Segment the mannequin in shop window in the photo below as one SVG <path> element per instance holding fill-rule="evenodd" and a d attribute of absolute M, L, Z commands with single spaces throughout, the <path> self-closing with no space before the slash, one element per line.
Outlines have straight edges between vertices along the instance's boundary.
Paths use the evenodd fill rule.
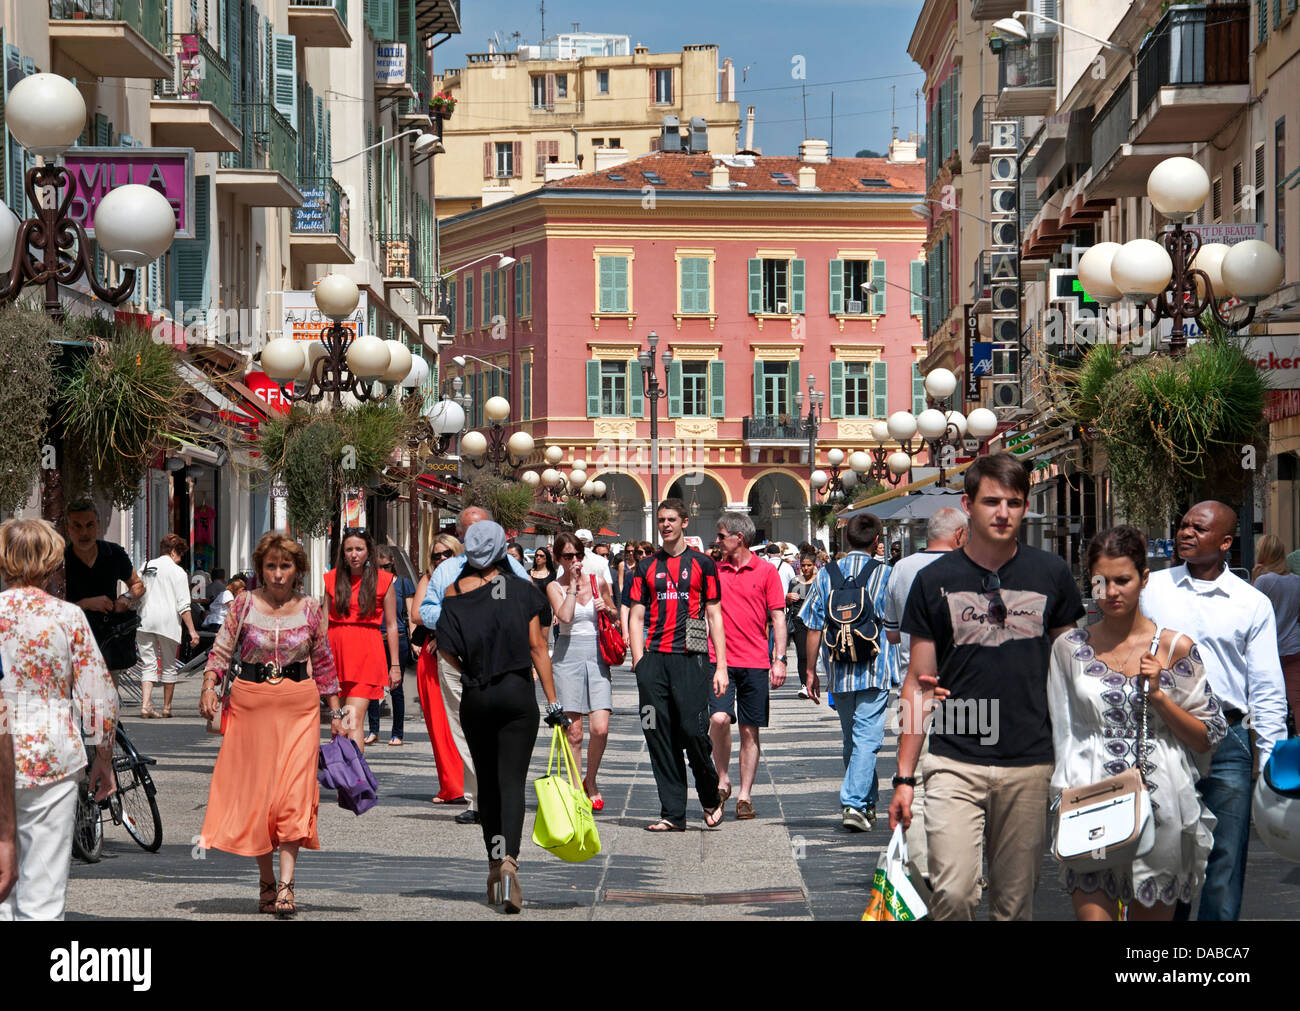
<path fill-rule="evenodd" d="M 192 539 L 194 547 L 194 559 L 196 567 L 203 570 L 210 570 L 215 560 L 215 532 L 216 511 L 208 502 L 208 497 L 204 491 L 196 495 L 194 511 L 193 510 L 194 524 Z"/>

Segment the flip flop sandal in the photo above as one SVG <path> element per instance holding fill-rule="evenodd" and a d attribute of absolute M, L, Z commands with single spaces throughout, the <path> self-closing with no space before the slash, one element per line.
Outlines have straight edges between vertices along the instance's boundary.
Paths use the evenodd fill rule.
<path fill-rule="evenodd" d="M 680 826 L 670 822 L 665 819 L 662 819 L 652 824 L 645 826 L 646 831 L 653 832 L 685 832 L 685 826 Z"/>
<path fill-rule="evenodd" d="M 723 820 L 725 810 L 723 804 L 721 803 L 714 809 L 704 809 L 705 825 L 710 829 L 717 828 Z"/>

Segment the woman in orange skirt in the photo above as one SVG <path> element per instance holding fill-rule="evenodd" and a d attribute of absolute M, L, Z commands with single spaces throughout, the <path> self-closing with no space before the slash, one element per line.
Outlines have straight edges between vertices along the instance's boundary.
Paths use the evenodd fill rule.
<path fill-rule="evenodd" d="M 441 534 L 433 541 L 428 570 L 423 576 L 410 600 L 410 627 L 414 635 L 417 630 L 428 633 L 428 637 L 419 651 L 417 670 L 417 684 L 420 703 L 435 758 L 440 792 L 432 799 L 434 804 L 465 804 L 464 785 L 464 766 L 449 725 L 439 681 L 436 637 L 424 627 L 419 615 L 419 604 L 424 598 L 432 570 L 447 559 L 463 553 L 461 542 L 451 534 Z"/>
<path fill-rule="evenodd" d="M 328 637 L 347 714 L 343 728 L 363 751 L 365 718 L 371 700 L 383 699 L 385 686 L 396 687 L 401 683 L 401 665 L 387 660 L 399 656 L 394 575 L 378 568 L 374 541 L 366 531 L 350 527 L 344 531 L 334 569 L 325 574 Z M 387 629 L 387 651 L 381 627 Z"/>
<path fill-rule="evenodd" d="M 272 531 L 262 536 L 253 554 L 262 585 L 257 591 L 241 593 L 230 607 L 208 657 L 199 712 L 210 721 L 219 718 L 220 704 L 215 687 L 237 654 L 241 661 L 241 673 L 231 682 L 225 736 L 215 765 L 200 841 L 201 846 L 256 858 L 261 873 L 259 911 L 287 918 L 296 912 L 293 885 L 298 848 L 320 849 L 317 831 L 320 696 L 325 696 L 332 711 L 332 732 L 341 733 L 343 712 L 338 707 L 338 684 L 319 602 L 299 591 L 309 563 L 301 546 L 286 534 Z M 280 853 L 280 879 L 275 878 L 272 856 L 277 848 Z"/>

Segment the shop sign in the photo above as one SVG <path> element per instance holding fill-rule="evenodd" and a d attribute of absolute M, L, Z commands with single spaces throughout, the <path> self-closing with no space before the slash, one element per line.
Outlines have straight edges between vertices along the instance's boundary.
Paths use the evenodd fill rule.
<path fill-rule="evenodd" d="M 265 373 L 260 371 L 252 371 L 245 378 L 245 384 L 253 394 L 269 408 L 279 413 L 288 413 L 290 406 L 290 401 L 281 390 L 278 384 Z"/>
<path fill-rule="evenodd" d="M 1300 389 L 1300 334 L 1269 334 L 1249 337 L 1243 347 L 1246 354 L 1265 375 L 1269 388 L 1273 390 L 1291 390 Z"/>
<path fill-rule="evenodd" d="M 188 148 L 73 147 L 64 154 L 64 164 L 71 178 L 69 216 L 82 224 L 90 237 L 94 238 L 93 219 L 99 201 L 114 188 L 128 184 L 146 185 L 156 189 L 166 197 L 176 214 L 176 240 L 194 239 L 194 151 Z"/>
<path fill-rule="evenodd" d="M 314 301 L 314 291 L 285 291 L 282 295 L 283 316 L 282 321 L 282 335 L 295 340 L 319 340 L 321 331 L 331 324 L 331 320 L 321 314 Z M 363 289 L 357 306 L 352 315 L 342 322 L 352 333 L 353 338 L 366 335 L 366 323 L 368 316 L 368 293 Z"/>
<path fill-rule="evenodd" d="M 405 43 L 381 43 L 376 46 L 374 84 L 382 86 L 400 86 L 407 83 L 407 47 Z"/>

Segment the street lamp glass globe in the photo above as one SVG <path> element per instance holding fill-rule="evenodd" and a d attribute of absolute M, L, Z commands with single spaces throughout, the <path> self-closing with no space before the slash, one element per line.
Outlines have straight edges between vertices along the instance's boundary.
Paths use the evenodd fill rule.
<path fill-rule="evenodd" d="M 585 472 L 587 469 L 587 463 L 584 458 L 574 458 L 572 469 Z"/>
<path fill-rule="evenodd" d="M 0 271 L 9 269 L 12 264 L 14 256 L 14 251 L 21 222 L 7 205 L 0 203 Z"/>
<path fill-rule="evenodd" d="M 579 489 L 585 485 L 588 479 L 588 476 L 585 470 L 576 467 L 569 473 L 569 481 L 572 486 Z"/>
<path fill-rule="evenodd" d="M 381 375 L 381 380 L 386 383 L 398 383 L 403 381 L 410 372 L 413 358 L 409 350 L 402 342 L 392 339 L 383 341 L 390 355 L 388 368 Z"/>
<path fill-rule="evenodd" d="M 561 447 L 552 445 L 547 448 L 544 453 L 544 458 L 547 463 L 554 465 L 559 463 L 563 457 L 563 450 Z"/>
<path fill-rule="evenodd" d="M 1115 285 L 1127 300 L 1138 303 L 1151 300 L 1166 288 L 1172 275 L 1173 264 L 1168 253 L 1159 243 L 1149 239 L 1135 239 L 1123 244 L 1111 260 L 1111 275 Z"/>
<path fill-rule="evenodd" d="M 1205 243 L 1200 247 L 1190 264 L 1191 267 L 1205 272 L 1216 299 L 1221 301 L 1228 296 L 1228 289 L 1223 279 L 1222 270 L 1223 259 L 1232 247 L 1222 243 Z M 1205 297 L 1205 284 L 1198 276 L 1195 280 L 1198 297 Z"/>
<path fill-rule="evenodd" d="M 438 436 L 447 436 L 457 434 L 465 427 L 466 415 L 462 407 L 452 399 L 438 401 L 430 411 L 427 418 L 431 428 Z"/>
<path fill-rule="evenodd" d="M 1086 293 L 1101 305 L 1109 305 L 1119 300 L 1122 296 L 1112 277 L 1111 266 L 1115 255 L 1121 247 L 1119 243 L 1111 242 L 1099 242 L 1088 248 L 1079 259 L 1078 268 L 1079 281 Z M 984 315 L 980 320 L 992 318 Z"/>
<path fill-rule="evenodd" d="M 859 475 L 864 473 L 871 468 L 871 457 L 866 452 L 860 451 L 854 451 L 848 458 L 848 463 L 850 468 Z"/>
<path fill-rule="evenodd" d="M 471 457 L 480 457 L 487 451 L 487 439 L 480 431 L 469 431 L 461 438 L 461 448 L 462 454 Z"/>
<path fill-rule="evenodd" d="M 889 455 L 887 462 L 887 466 L 891 473 L 898 475 L 906 473 L 911 467 L 912 463 L 911 458 L 907 453 L 901 451 L 897 451 Z"/>
<path fill-rule="evenodd" d="M 890 437 L 890 426 L 884 421 L 875 421 L 872 426 L 872 437 L 878 444 L 884 444 Z"/>
<path fill-rule="evenodd" d="M 86 124 L 87 112 L 84 99 L 76 85 L 62 76 L 49 73 L 38 73 L 24 77 L 9 90 L 5 111 L 6 124 L 13 137 L 34 155 L 42 156 L 48 161 L 70 148 L 80 136 Z"/>
<path fill-rule="evenodd" d="M 886 436 L 900 442 L 905 442 L 910 439 L 916 434 L 918 423 L 917 418 L 907 411 L 898 411 L 890 415 L 885 424 Z M 881 423 L 877 422 L 873 429 L 873 434 L 881 444 L 887 440 L 880 438 L 876 429 Z"/>
<path fill-rule="evenodd" d="M 993 411 L 982 407 L 972 411 L 967 419 L 967 430 L 972 437 L 983 439 L 993 435 L 997 428 L 997 418 Z"/>
<path fill-rule="evenodd" d="M 844 472 L 841 476 L 841 483 L 844 489 L 849 490 L 856 486 L 858 479 L 858 474 L 851 469 Z"/>
<path fill-rule="evenodd" d="M 1154 208 L 1172 221 L 1181 222 L 1188 220 L 1205 202 L 1210 192 L 1211 184 L 1206 170 L 1195 160 L 1185 157 L 1170 157 L 1159 163 L 1149 174 L 1147 188 L 1149 197 Z"/>
<path fill-rule="evenodd" d="M 953 410 L 946 413 L 945 419 L 948 425 L 956 427 L 960 437 L 965 437 L 967 432 L 967 419 L 961 412 Z"/>
<path fill-rule="evenodd" d="M 94 213 L 95 240 L 111 259 L 129 268 L 143 268 L 164 254 L 171 245 L 175 232 L 175 212 L 165 196 L 151 187 L 137 184 L 128 184 L 111 189 L 100 201 Z"/>
<path fill-rule="evenodd" d="M 354 281 L 342 274 L 332 273 L 327 275 L 316 284 L 314 292 L 314 300 L 318 308 L 326 317 L 336 320 L 345 319 L 355 311 L 359 301 L 359 289 Z"/>
<path fill-rule="evenodd" d="M 1229 292 L 1248 304 L 1256 304 L 1274 292 L 1281 284 L 1284 272 L 1284 261 L 1271 244 L 1257 240 L 1246 240 L 1231 247 L 1223 259 L 1221 268 L 1224 282 Z"/>
<path fill-rule="evenodd" d="M 507 450 L 517 458 L 526 458 L 532 454 L 535 445 L 533 437 L 525 432 L 515 432 L 507 442 Z"/>
<path fill-rule="evenodd" d="M 945 368 L 939 368 L 933 370 L 926 375 L 924 385 L 927 393 L 933 398 L 942 400 L 952 395 L 957 385 L 957 379 L 953 372 Z"/>
<path fill-rule="evenodd" d="M 411 367 L 401 384 L 405 389 L 420 389 L 429 378 L 429 367 L 424 358 L 412 356 Z"/>
<path fill-rule="evenodd" d="M 831 448 L 827 454 L 827 461 L 832 467 L 839 466 L 843 463 L 845 456 L 844 452 L 837 448 Z"/>
<path fill-rule="evenodd" d="M 597 480 L 590 483 L 593 496 L 597 498 L 602 498 L 606 494 L 607 488 L 606 484 L 603 481 Z"/>
<path fill-rule="evenodd" d="M 307 383 L 311 381 L 311 373 L 314 365 L 319 359 L 327 357 L 327 352 L 322 343 L 318 341 L 309 341 L 305 349 L 305 361 L 303 367 L 296 377 L 300 382 Z"/>
<path fill-rule="evenodd" d="M 357 339 L 350 344 L 346 353 L 347 366 L 354 376 L 367 380 L 373 380 L 383 375 L 387 370 L 390 358 L 390 352 L 384 341 L 374 336 L 364 336 Z"/>
<path fill-rule="evenodd" d="M 558 484 L 563 478 L 562 474 L 558 471 L 552 468 L 547 468 L 542 473 L 541 477 L 542 483 L 549 487 L 553 487 Z"/>
<path fill-rule="evenodd" d="M 810 483 L 813 488 L 819 489 L 827 485 L 829 478 L 825 471 L 818 469 L 813 471 L 810 477 Z"/>
<path fill-rule="evenodd" d="M 288 338 L 281 337 L 270 341 L 264 346 L 261 355 L 262 369 L 268 377 L 279 382 L 291 382 L 302 371 L 307 360 L 307 355 L 300 343 Z"/>
<path fill-rule="evenodd" d="M 943 413 L 935 409 L 927 409 L 916 418 L 917 430 L 922 437 L 928 439 L 935 439 L 942 438 L 947 429 L 947 421 Z"/>
<path fill-rule="evenodd" d="M 510 412 L 509 402 L 503 397 L 495 396 L 488 399 L 484 405 L 484 413 L 489 422 L 496 423 L 503 423 L 508 419 Z"/>
<path fill-rule="evenodd" d="M 536 488 L 540 481 L 538 474 L 534 471 L 526 471 L 521 476 L 520 480 L 529 487 Z"/>

